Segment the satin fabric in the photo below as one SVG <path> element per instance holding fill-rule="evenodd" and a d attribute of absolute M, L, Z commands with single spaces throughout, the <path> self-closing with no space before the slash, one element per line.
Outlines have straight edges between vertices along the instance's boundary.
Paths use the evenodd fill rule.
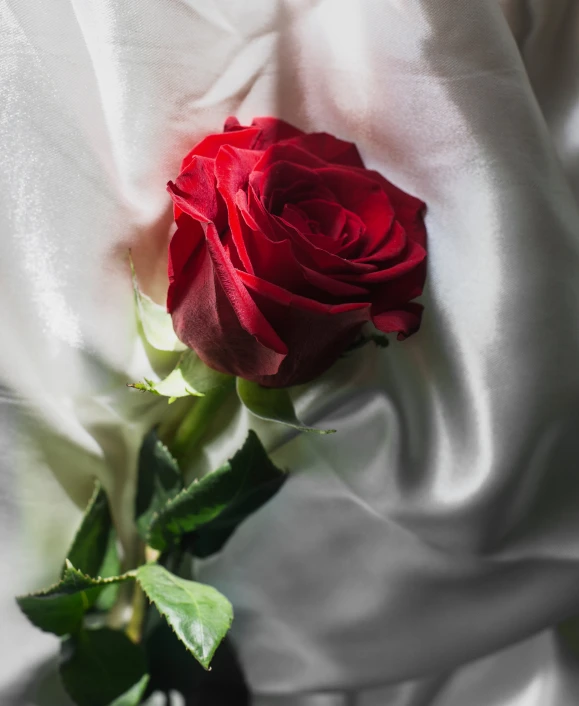
<path fill-rule="evenodd" d="M 230 113 L 244 122 L 257 115 L 277 115 L 307 130 L 324 130 L 356 143 L 367 165 L 428 204 L 429 268 L 423 326 L 417 335 L 382 352 L 368 348 L 342 361 L 314 384 L 293 391 L 303 418 L 338 429 L 333 437 L 299 436 L 251 420 L 230 401 L 191 472 L 209 471 L 239 446 L 249 425 L 258 428 L 278 462 L 294 472 L 280 495 L 242 527 L 219 556 L 196 566 L 199 578 L 213 583 L 232 599 L 237 614 L 232 633 L 258 706 L 565 706 L 579 702 L 576 662 L 554 630 L 560 621 L 579 612 L 579 482 L 576 471 L 579 454 L 579 166 L 578 6 L 573 1 L 403 0 L 250 0 L 110 2 L 2 0 L 0 219 L 1 372 L 7 389 L 3 399 L 2 544 L 6 577 L 2 580 L 4 703 L 65 703 L 46 688 L 33 697 L 31 665 L 56 651 L 56 641 L 31 629 L 13 606 L 12 595 L 54 579 L 95 474 L 110 491 L 126 551 L 131 551 L 130 509 L 133 502 L 136 452 L 145 429 L 168 413 L 162 402 L 126 390 L 124 382 L 161 372 L 170 360 L 149 361 L 136 335 L 126 254 L 131 245 L 142 286 L 161 302 L 166 290 L 166 245 L 172 221 L 164 183 L 177 174 L 181 157 L 204 134 L 217 131 Z"/>

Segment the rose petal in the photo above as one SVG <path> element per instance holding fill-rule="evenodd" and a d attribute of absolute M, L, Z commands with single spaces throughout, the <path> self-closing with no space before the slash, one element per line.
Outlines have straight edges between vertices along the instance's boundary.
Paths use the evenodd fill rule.
<path fill-rule="evenodd" d="M 414 270 L 425 261 L 426 256 L 426 252 L 420 244 L 414 241 L 407 241 L 407 247 L 403 255 L 400 256 L 400 261 L 389 267 L 383 267 L 372 272 L 363 274 L 358 276 L 344 275 L 339 277 L 345 281 L 354 281 L 358 284 L 363 285 L 378 284 L 396 279 L 410 271 Z"/>
<path fill-rule="evenodd" d="M 229 224 L 239 256 L 247 272 L 253 272 L 253 265 L 247 251 L 243 231 L 243 225 L 240 221 L 239 214 L 235 201 L 236 194 L 247 187 L 249 175 L 261 156 L 261 152 L 235 149 L 229 146 L 225 146 L 219 152 L 214 164 L 214 168 L 217 181 L 217 186 L 226 204 L 229 220 Z"/>
<path fill-rule="evenodd" d="M 403 340 L 418 330 L 420 326 L 423 307 L 419 303 L 409 302 L 402 309 L 386 311 L 381 314 L 372 317 L 373 324 L 376 328 L 385 333 L 398 332 L 397 340 Z"/>
<path fill-rule="evenodd" d="M 368 273 L 373 272 L 376 268 L 373 264 L 351 262 L 329 252 L 316 244 L 315 238 L 305 235 L 282 218 L 268 214 L 263 205 L 250 188 L 248 195 L 249 213 L 259 228 L 265 231 L 272 240 L 280 240 L 289 239 L 294 247 L 294 253 L 297 260 L 313 270 L 320 271 L 333 276 L 337 273 L 345 274 Z"/>
<path fill-rule="evenodd" d="M 184 213 L 177 218 L 177 229 L 173 235 L 169 244 L 168 268 L 169 284 L 167 296 L 167 311 L 172 312 L 176 304 L 180 287 L 179 279 L 189 260 L 198 249 L 204 245 L 204 232 L 200 223 Z"/>
<path fill-rule="evenodd" d="M 374 264 L 380 269 L 388 267 L 388 262 L 400 256 L 407 244 L 407 237 L 406 232 L 396 219 L 393 223 L 389 233 L 385 236 L 382 242 L 378 244 L 376 248 L 363 257 L 357 258 L 357 262 L 370 262 Z"/>
<path fill-rule="evenodd" d="M 297 260 L 293 247 L 289 239 L 277 240 L 270 239 L 264 229 L 259 227 L 248 211 L 247 195 L 242 191 L 238 191 L 236 203 L 247 226 L 253 232 L 245 240 L 248 254 L 253 266 L 253 273 L 258 277 L 270 281 L 294 294 L 333 304 L 337 303 L 336 298 L 344 297 L 349 298 L 367 295 L 367 290 L 354 285 L 336 280 L 329 276 L 306 267 Z"/>
<path fill-rule="evenodd" d="M 274 374 L 278 371 L 287 349 L 267 323 L 253 300 L 233 273 L 233 280 L 228 279 L 229 269 L 223 262 L 223 253 L 215 258 L 220 261 L 217 267 L 207 247 L 201 247 L 191 257 L 183 274 L 188 285 L 172 313 L 174 328 L 180 340 L 195 351 L 207 365 L 223 372 L 251 379 L 255 375 Z M 265 339 L 274 339 L 276 350 L 259 341 L 257 335 L 247 329 L 259 330 L 262 335 L 267 328 Z M 214 226 L 210 224 L 205 226 L 206 232 L 213 231 L 212 239 L 218 239 Z M 240 322 L 239 308 L 243 309 L 242 317 L 245 325 Z M 235 303 L 235 308 L 231 301 L 232 296 Z"/>
<path fill-rule="evenodd" d="M 260 134 L 256 148 L 261 149 L 265 149 L 274 143 L 301 135 L 303 132 L 298 128 L 280 119 L 269 117 L 257 117 L 252 122 L 252 127 L 256 127 L 260 129 Z"/>
<path fill-rule="evenodd" d="M 343 352 L 356 338 L 365 322 L 369 320 L 371 306 L 365 302 L 335 306 L 322 305 L 317 302 L 294 296 L 278 287 L 246 273 L 239 273 L 259 308 L 270 321 L 278 322 L 283 329 L 289 352 L 275 375 L 265 375 L 253 379 L 260 384 L 269 387 L 281 387 L 305 383 L 319 375 L 332 365 Z"/>
<path fill-rule="evenodd" d="M 242 327 L 264 346 L 282 355 L 287 354 L 287 349 L 284 343 L 274 331 L 263 315 L 254 304 L 238 276 L 238 272 L 227 257 L 215 226 L 210 222 L 205 228 L 207 246 L 213 265 L 214 271 Z"/>
<path fill-rule="evenodd" d="M 183 212 L 202 222 L 215 222 L 219 230 L 223 230 L 227 223 L 227 218 L 225 205 L 216 187 L 216 181 L 214 173 L 214 161 L 203 157 L 194 156 L 190 162 L 187 171 L 179 175 L 175 183 L 169 181 L 167 189 L 174 203 L 174 214 L 176 219 Z"/>
<path fill-rule="evenodd" d="M 364 168 L 364 164 L 356 146 L 352 143 L 341 140 L 327 133 L 321 132 L 317 133 L 304 134 L 298 137 L 293 138 L 286 143 L 300 147 L 303 150 L 311 153 L 327 162 L 331 163 L 360 168 Z"/>
<path fill-rule="evenodd" d="M 353 311 L 364 310 L 372 305 L 368 302 L 350 302 L 337 304 L 325 303 L 295 294 L 271 282 L 242 271 L 237 272 L 241 281 L 253 292 L 258 292 L 281 305 L 294 307 L 302 310 L 315 312 L 319 314 L 330 315 Z"/>
<path fill-rule="evenodd" d="M 426 260 L 423 260 L 416 268 L 397 278 L 372 286 L 372 315 L 377 316 L 391 309 L 397 309 L 421 295 L 423 290 L 426 274 Z"/>
<path fill-rule="evenodd" d="M 317 172 L 324 182 L 336 196 L 336 200 L 345 208 L 359 216 L 366 227 L 367 236 L 364 240 L 364 251 L 371 249 L 379 242 L 390 229 L 395 216 L 395 211 L 386 193 L 374 180 L 362 176 L 360 172 L 340 167 L 327 167 Z"/>
<path fill-rule="evenodd" d="M 372 179 L 381 186 L 387 195 L 396 213 L 396 217 L 405 229 L 410 238 L 417 241 L 424 247 L 426 247 L 426 230 L 423 217 L 426 206 L 423 201 L 401 190 L 390 182 L 380 174 L 372 170 L 367 170 L 363 172 L 366 177 Z"/>
<path fill-rule="evenodd" d="M 347 217 L 346 212 L 342 206 L 336 203 L 320 199 L 311 199 L 300 202 L 299 208 L 312 220 L 314 220 L 320 225 L 320 231 L 330 240 L 338 241 L 343 233 Z"/>
<path fill-rule="evenodd" d="M 191 160 L 194 156 L 199 156 L 214 159 L 222 146 L 227 145 L 242 149 L 253 149 L 261 131 L 256 128 L 249 127 L 229 132 L 209 135 L 196 144 L 185 157 L 182 162 L 181 168 L 181 172 L 185 171 L 188 167 Z"/>
<path fill-rule="evenodd" d="M 305 167 L 309 169 L 320 169 L 329 166 L 326 162 L 310 152 L 301 148 L 296 144 L 289 142 L 273 144 L 264 150 L 260 160 L 256 165 L 255 170 L 259 172 L 265 172 L 278 162 L 283 162 Z"/>
<path fill-rule="evenodd" d="M 246 194 L 240 190 L 236 197 L 236 205 L 248 230 L 245 239 L 246 252 L 252 264 L 251 272 L 260 277 L 275 281 L 278 285 L 291 291 L 306 296 L 324 295 L 323 291 L 317 293 L 305 278 L 302 270 L 295 256 L 289 239 L 272 239 L 268 237 L 267 223 L 262 223 L 263 227 L 259 227 L 249 212 Z"/>

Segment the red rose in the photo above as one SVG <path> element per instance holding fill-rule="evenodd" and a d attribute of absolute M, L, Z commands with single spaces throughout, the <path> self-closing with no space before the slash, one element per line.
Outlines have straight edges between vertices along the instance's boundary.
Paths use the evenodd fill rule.
<path fill-rule="evenodd" d="M 425 278 L 426 238 L 421 201 L 401 191 L 376 172 L 366 169 L 355 146 L 324 133 L 308 134 L 276 118 L 257 118 L 246 128 L 234 118 L 227 119 L 223 133 L 207 136 L 185 157 L 178 179 L 167 186 L 173 200 L 177 229 L 170 243 L 168 308 L 178 337 L 210 367 L 274 388 L 307 382 L 325 371 L 359 336 L 362 326 L 370 320 L 381 332 L 397 332 L 402 339 L 419 329 L 422 307 L 410 301 L 421 294 Z"/>

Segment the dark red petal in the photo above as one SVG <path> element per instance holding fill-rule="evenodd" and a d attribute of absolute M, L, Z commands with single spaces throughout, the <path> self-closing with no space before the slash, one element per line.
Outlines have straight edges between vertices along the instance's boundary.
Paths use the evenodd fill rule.
<path fill-rule="evenodd" d="M 317 172 L 324 182 L 336 196 L 336 200 L 345 208 L 359 216 L 365 225 L 367 234 L 364 250 L 375 247 L 389 231 L 395 216 L 395 211 L 386 193 L 375 181 L 362 176 L 360 171 L 339 167 L 327 167 Z"/>
<path fill-rule="evenodd" d="M 320 314 L 331 315 L 348 312 L 368 309 L 371 306 L 369 302 L 350 302 L 337 304 L 325 303 L 295 294 L 271 282 L 247 273 L 241 271 L 237 273 L 241 281 L 253 292 L 258 292 L 266 296 L 273 301 L 286 306 L 290 305 L 304 311 L 309 311 L 316 312 Z"/>
<path fill-rule="evenodd" d="M 234 116 L 229 116 L 225 121 L 223 131 L 225 132 L 247 129 L 241 125 L 238 119 Z"/>
<path fill-rule="evenodd" d="M 255 170 L 263 172 L 267 171 L 273 165 L 279 162 L 283 162 L 306 167 L 309 169 L 316 169 L 327 168 L 328 164 L 313 154 L 305 150 L 301 149 L 298 145 L 290 143 L 276 143 L 264 150 L 260 160 L 256 165 Z"/>
<path fill-rule="evenodd" d="M 354 299 L 359 299 L 367 300 L 369 296 L 367 288 L 357 286 L 354 284 L 348 283 L 325 274 L 301 265 L 305 278 L 320 291 L 324 292 L 332 296 L 332 298 L 350 302 Z"/>
<path fill-rule="evenodd" d="M 277 161 L 266 167 L 264 171 L 260 173 L 257 167 L 250 179 L 251 186 L 269 212 L 279 215 L 287 202 L 296 204 L 303 200 L 317 198 L 335 202 L 334 193 L 328 188 L 320 177 L 319 170 L 291 162 Z"/>
<path fill-rule="evenodd" d="M 259 149 L 265 149 L 271 145 L 282 140 L 286 140 L 304 134 L 301 130 L 282 120 L 271 117 L 257 117 L 252 122 L 252 127 L 256 127 L 260 129 L 261 133 L 256 147 Z"/>
<path fill-rule="evenodd" d="M 332 304 L 367 296 L 367 290 L 348 283 L 340 282 L 329 276 L 310 269 L 299 262 L 289 239 L 276 240 L 269 238 L 264 228 L 260 228 L 249 213 L 246 194 L 240 190 L 237 196 L 236 203 L 243 218 L 251 232 L 245 239 L 248 254 L 251 260 L 254 274 L 258 277 L 270 281 L 292 293 Z"/>
<path fill-rule="evenodd" d="M 390 182 L 380 174 L 372 170 L 368 170 L 363 173 L 380 185 L 387 195 L 395 211 L 397 220 L 402 224 L 410 238 L 417 241 L 424 247 L 426 247 L 426 231 L 423 217 L 426 207 L 423 201 L 401 190 Z"/>
<path fill-rule="evenodd" d="M 422 294 L 424 284 L 426 276 L 426 260 L 423 260 L 418 266 L 399 277 L 372 287 L 372 315 L 376 316 L 390 309 L 395 309 L 399 308 Z"/>
<path fill-rule="evenodd" d="M 245 273 L 240 273 L 240 277 L 244 281 L 257 304 L 274 326 L 282 330 L 290 352 L 282 363 L 277 374 L 260 376 L 253 379 L 260 384 L 269 387 L 282 387 L 304 383 L 318 376 L 331 366 L 344 351 L 356 338 L 365 322 L 369 320 L 371 306 L 367 303 L 348 304 L 337 306 L 322 305 L 318 302 L 307 300 L 302 297 L 296 297 L 268 282 L 263 281 Z"/>
<path fill-rule="evenodd" d="M 296 145 L 302 149 L 313 154 L 327 162 L 331 163 L 360 168 L 364 168 L 364 164 L 356 146 L 352 143 L 341 140 L 327 133 L 315 133 L 305 134 L 291 139 L 286 144 Z"/>
<path fill-rule="evenodd" d="M 346 212 L 339 204 L 320 199 L 311 199 L 300 202 L 299 208 L 312 220 L 316 221 L 319 225 L 321 233 L 329 239 L 338 241 L 344 230 L 346 223 L 347 216 Z"/>
<path fill-rule="evenodd" d="M 194 156 L 199 156 L 214 159 L 222 146 L 227 145 L 242 149 L 252 149 L 255 145 L 256 141 L 260 134 L 259 129 L 250 127 L 238 130 L 214 134 L 209 135 L 196 144 L 185 157 L 182 162 L 181 171 L 185 171 L 188 167 L 189 163 Z"/>
<path fill-rule="evenodd" d="M 354 281 L 358 284 L 366 285 L 383 283 L 394 280 L 419 267 L 426 260 L 426 252 L 422 246 L 415 241 L 408 240 L 404 255 L 399 258 L 399 262 L 389 267 L 383 267 L 373 272 L 363 274 L 352 278 L 351 274 L 340 277 L 347 281 Z"/>
<path fill-rule="evenodd" d="M 169 242 L 168 265 L 169 286 L 167 296 L 167 310 L 172 312 L 176 304 L 180 287 L 180 277 L 189 260 L 199 248 L 204 247 L 204 232 L 200 223 L 184 213 L 177 218 L 177 229 Z"/>
<path fill-rule="evenodd" d="M 402 308 L 394 310 L 389 310 L 377 315 L 373 315 L 372 319 L 374 326 L 384 333 L 398 332 L 398 339 L 403 340 L 417 331 L 420 326 L 423 308 L 420 304 L 413 302 L 409 302 Z"/>
<path fill-rule="evenodd" d="M 395 220 L 392 225 L 390 231 L 377 246 L 362 257 L 356 259 L 359 262 L 367 262 L 375 264 L 380 269 L 388 267 L 388 263 L 402 254 L 407 244 L 407 237 L 406 232 L 399 222 Z"/>
<path fill-rule="evenodd" d="M 229 220 L 229 224 L 239 256 L 247 272 L 253 272 L 253 265 L 247 251 L 243 233 L 243 225 L 240 221 L 238 209 L 235 202 L 238 191 L 247 189 L 248 179 L 256 162 L 260 159 L 261 152 L 234 149 L 229 146 L 225 146 L 220 151 L 215 161 L 215 171 L 218 189 L 226 203 Z"/>
<path fill-rule="evenodd" d="M 183 274 L 183 279 L 187 281 L 187 286 L 172 313 L 174 328 L 180 340 L 195 351 L 207 365 L 223 372 L 251 379 L 259 375 L 274 375 L 278 370 L 288 350 L 271 328 L 248 293 L 223 261 L 223 254 L 217 253 L 217 267 L 206 246 L 202 247 L 191 257 Z M 268 334 L 260 337 L 275 341 L 275 349 L 261 342 L 253 332 L 257 329 Z M 209 224 L 206 228 L 207 233 L 213 230 L 212 240 L 219 240 L 213 225 Z M 243 326 L 238 314 L 242 308 Z"/>
<path fill-rule="evenodd" d="M 327 249 L 317 246 L 319 241 L 295 228 L 288 222 L 276 217 L 278 223 L 290 233 L 297 257 L 302 262 L 313 269 L 322 271 L 333 276 L 339 276 L 344 279 L 349 276 L 353 282 L 362 275 L 368 275 L 375 272 L 376 268 L 373 264 L 365 263 L 358 263 L 352 260 L 345 259 L 338 254 L 334 254 Z"/>
<path fill-rule="evenodd" d="M 231 262 L 227 256 L 215 227 L 211 222 L 205 228 L 207 247 L 211 257 L 214 271 L 242 327 L 253 336 L 264 346 L 283 356 L 288 352 L 284 343 L 275 332 L 266 319 L 253 302 Z"/>
<path fill-rule="evenodd" d="M 246 193 L 240 190 L 237 194 L 235 201 L 239 213 L 247 230 L 245 232 L 245 245 L 248 257 L 252 265 L 251 273 L 259 277 L 273 280 L 280 286 L 288 289 L 297 293 L 312 294 L 311 289 L 294 254 L 290 241 L 286 238 L 282 239 L 271 238 L 267 236 L 271 230 L 266 216 L 259 226 L 250 213 Z"/>
<path fill-rule="evenodd" d="M 316 244 L 318 241 L 310 235 L 305 235 L 282 218 L 269 214 L 250 188 L 248 193 L 249 199 L 249 213 L 258 227 L 268 233 L 272 240 L 279 240 L 290 239 L 294 248 L 294 253 L 299 262 L 314 270 L 323 272 L 332 276 L 338 273 L 344 274 L 369 273 L 375 271 L 375 266 L 367 263 L 357 263 L 351 262 L 329 252 Z"/>

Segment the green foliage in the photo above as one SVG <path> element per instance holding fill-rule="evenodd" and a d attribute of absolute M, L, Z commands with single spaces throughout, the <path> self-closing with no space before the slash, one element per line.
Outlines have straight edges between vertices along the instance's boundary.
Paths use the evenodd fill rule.
<path fill-rule="evenodd" d="M 149 675 L 145 675 L 127 691 L 112 702 L 109 706 L 138 706 L 141 702 L 149 681 Z"/>
<path fill-rule="evenodd" d="M 134 573 L 129 573 L 119 576 L 108 578 L 92 578 L 81 572 L 67 562 L 62 579 L 55 585 L 45 590 L 17 598 L 18 605 L 30 621 L 37 627 L 44 631 L 51 632 L 60 636 L 77 632 L 81 627 L 84 615 L 95 603 L 104 587 L 134 578 Z"/>
<path fill-rule="evenodd" d="M 244 445 L 225 465 L 184 489 L 160 511 L 150 526 L 148 542 L 154 548 L 162 550 L 179 542 L 182 536 L 198 530 L 193 539 L 193 551 L 201 556 L 206 556 L 218 550 L 241 522 L 275 494 L 285 481 L 287 475 L 272 463 L 256 434 L 251 431 Z M 199 540 L 199 553 L 195 550 Z"/>
<path fill-rule="evenodd" d="M 143 650 L 132 642 L 124 633 L 106 628 L 95 630 L 83 630 L 63 642 L 61 656 L 60 673 L 66 690 L 78 706 L 131 706 L 138 703 L 146 685 L 146 660 Z"/>
<path fill-rule="evenodd" d="M 197 396 L 201 397 L 215 389 L 222 387 L 230 382 L 231 377 L 214 370 L 203 363 L 194 351 L 188 349 L 181 356 L 176 366 L 170 374 L 163 380 L 156 382 L 146 379 L 142 382 L 132 384 L 128 386 L 142 391 L 146 391 L 169 398 L 169 403 L 180 397 L 191 396 Z"/>
<path fill-rule="evenodd" d="M 336 430 L 323 430 L 305 426 L 296 415 L 293 403 L 286 388 L 267 388 L 241 378 L 237 378 L 237 393 L 242 404 L 254 415 L 267 421 L 277 422 L 304 432 L 312 432 L 322 434 L 333 434 Z"/>
<path fill-rule="evenodd" d="M 153 429 L 145 438 L 140 450 L 138 470 L 138 483 L 135 512 L 137 527 L 142 537 L 146 539 L 151 521 L 156 515 L 183 487 L 182 477 L 177 463 L 168 450 L 158 438 L 156 433 Z"/>
<path fill-rule="evenodd" d="M 209 669 L 210 662 L 217 648 L 230 628 L 233 618 L 233 610 L 229 601 L 213 587 L 178 577 L 157 564 L 146 564 L 137 569 L 137 578 L 143 590 L 172 628 L 177 636 L 205 669 Z"/>
<path fill-rule="evenodd" d="M 161 306 L 140 291 L 132 258 L 129 251 L 129 260 L 131 269 L 133 289 L 138 319 L 141 325 L 143 334 L 147 342 L 156 350 L 172 352 L 182 351 L 186 348 L 179 340 L 174 331 L 171 315 L 167 311 L 165 307 Z"/>
<path fill-rule="evenodd" d="M 96 482 L 93 494 L 87 506 L 81 523 L 67 555 L 67 560 L 80 571 L 91 576 L 96 576 L 103 562 L 108 548 L 112 525 L 110 512 L 106 495 L 99 482 Z"/>
<path fill-rule="evenodd" d="M 121 574 L 122 568 L 117 545 L 117 535 L 114 529 L 110 533 L 108 546 L 101 566 L 98 572 L 99 577 L 106 578 L 114 578 Z M 108 612 L 114 605 L 117 599 L 120 587 L 120 583 L 116 582 L 110 582 L 103 587 L 95 603 L 95 609 L 104 612 Z"/>

